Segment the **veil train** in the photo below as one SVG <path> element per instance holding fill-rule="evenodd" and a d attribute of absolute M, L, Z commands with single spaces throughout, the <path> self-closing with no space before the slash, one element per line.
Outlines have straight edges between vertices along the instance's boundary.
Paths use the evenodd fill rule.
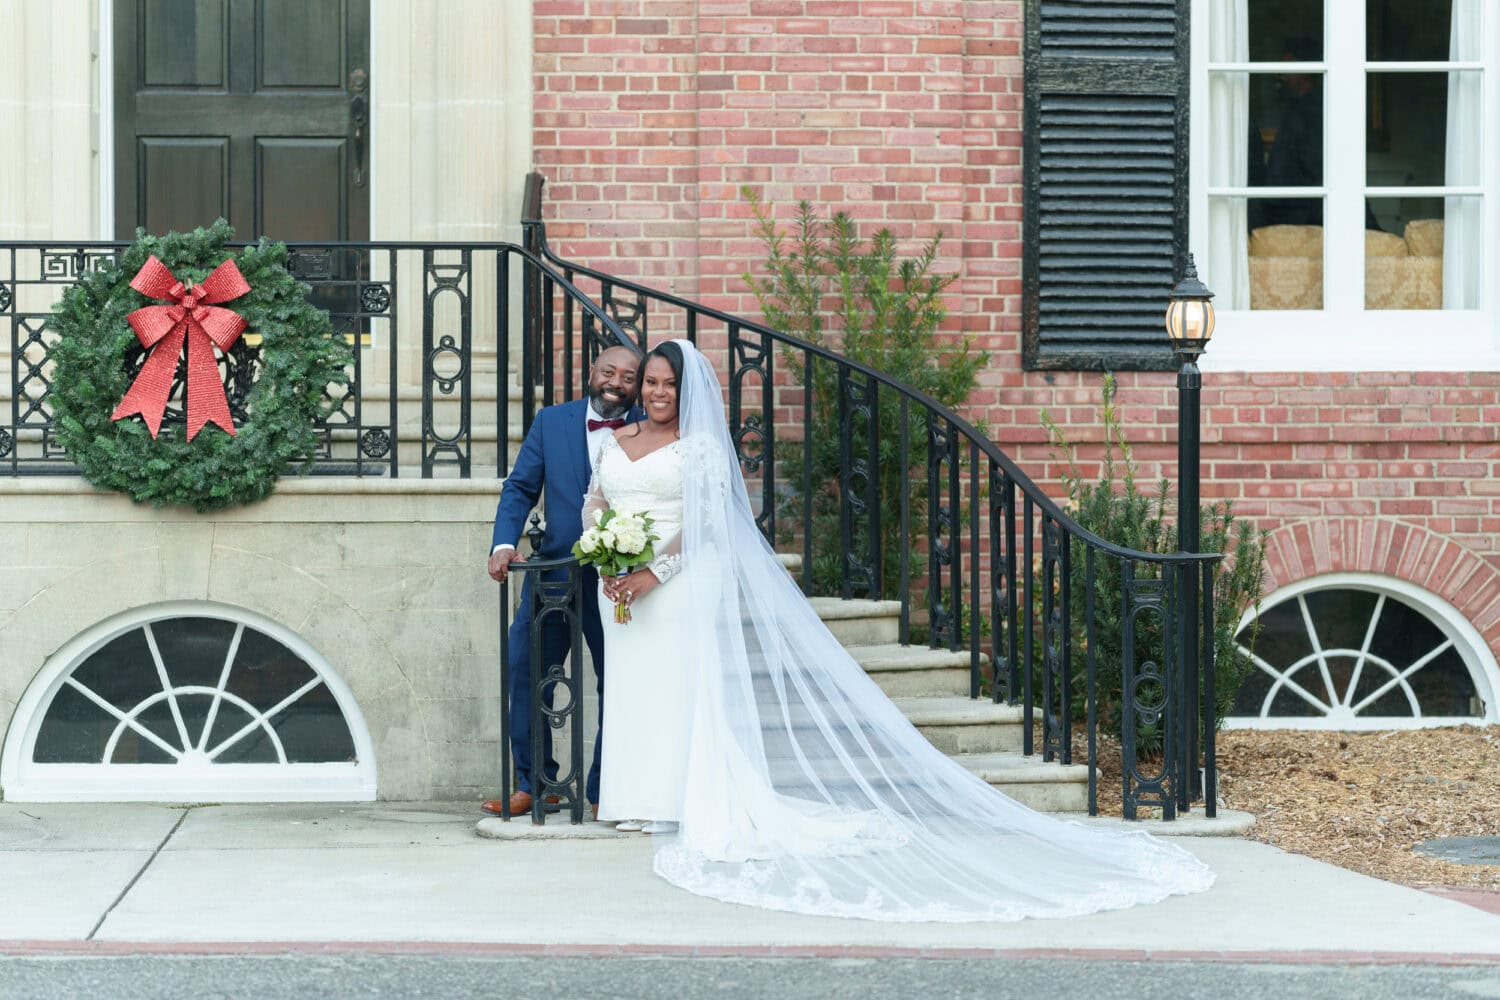
<path fill-rule="evenodd" d="M 1144 833 L 1107 830 L 1042 815 L 1004 795 L 930 745 L 831 634 L 777 559 L 756 525 L 724 415 L 722 389 L 711 364 L 690 342 L 679 340 L 685 363 L 679 394 L 680 432 L 685 447 L 683 556 L 695 579 L 691 613 L 678 620 L 675 648 L 697 671 L 690 751 L 680 830 L 657 848 L 653 869 L 669 882 L 700 895 L 777 910 L 891 921 L 1005 921 L 1033 917 L 1063 917 L 1141 904 L 1209 888 L 1214 874 L 1188 852 Z"/>

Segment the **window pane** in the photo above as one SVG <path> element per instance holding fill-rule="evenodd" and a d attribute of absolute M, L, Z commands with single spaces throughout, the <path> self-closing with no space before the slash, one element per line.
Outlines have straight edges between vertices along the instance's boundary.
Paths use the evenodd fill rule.
<path fill-rule="evenodd" d="M 1479 119 L 1482 78 L 1479 71 L 1447 73 L 1369 73 L 1367 80 L 1367 183 L 1373 186 L 1434 186 L 1478 183 L 1482 125 Z"/>
<path fill-rule="evenodd" d="M 1249 158 L 1249 185 L 1284 187 L 1319 186 L 1323 183 L 1323 100 L 1324 82 L 1321 75 L 1304 73 L 1252 74 L 1249 86 L 1249 131 L 1252 148 Z M 1259 157 L 1253 149 L 1254 138 L 1260 139 Z M 1305 218 L 1275 220 L 1305 222 Z"/>
<path fill-rule="evenodd" d="M 1249 219 L 1260 224 L 1251 225 L 1242 244 L 1246 252 L 1243 266 L 1247 281 L 1247 307 L 1258 310 L 1306 310 L 1323 308 L 1324 246 L 1322 224 L 1323 203 L 1321 198 L 1303 199 L 1249 199 L 1244 210 Z M 1285 219 L 1294 217 L 1308 219 L 1306 223 L 1264 222 L 1269 218 Z M 1216 216 L 1211 207 L 1211 225 Z"/>
<path fill-rule="evenodd" d="M 1388 198 L 1369 199 L 1368 204 L 1381 229 L 1366 231 L 1365 303 L 1367 309 L 1474 309 L 1479 307 L 1479 289 L 1482 197 L 1474 196 L 1458 197 Z"/>
<path fill-rule="evenodd" d="M 1367 58 L 1372 61 L 1444 61 L 1449 59 L 1453 0 L 1366 0 L 1367 22 L 1366 28 Z M 1474 0 L 1459 0 L 1460 9 Z"/>
<path fill-rule="evenodd" d="M 1324 36 L 1323 3 L 1319 0 L 1247 0 L 1248 41 L 1246 57 L 1252 61 L 1275 62 L 1292 60 L 1307 62 L 1321 61 L 1324 56 Z M 1234 26 L 1220 23 L 1231 19 L 1217 17 L 1214 36 L 1216 60 L 1221 59 L 1220 47 L 1228 48 L 1233 44 Z"/>

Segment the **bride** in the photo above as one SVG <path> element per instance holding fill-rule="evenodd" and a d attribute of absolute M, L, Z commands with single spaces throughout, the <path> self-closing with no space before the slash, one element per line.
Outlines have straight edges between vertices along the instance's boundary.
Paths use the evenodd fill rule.
<path fill-rule="evenodd" d="M 600 818 L 661 835 L 653 870 L 678 887 L 716 899 L 808 914 L 906 921 L 998 921 L 1086 914 L 1208 889 L 1214 874 L 1188 852 L 1142 833 L 1106 830 L 1039 814 L 1005 796 L 929 744 L 825 627 L 757 529 L 724 417 L 720 383 L 709 361 L 685 340 L 662 343 L 646 357 L 638 383 L 647 420 L 618 430 L 602 451 L 584 513 L 611 508 L 651 514 L 660 539 L 652 565 L 600 583 L 604 598 L 630 607 L 632 621 L 617 625 L 612 609 L 602 614 L 611 678 L 605 687 Z"/>

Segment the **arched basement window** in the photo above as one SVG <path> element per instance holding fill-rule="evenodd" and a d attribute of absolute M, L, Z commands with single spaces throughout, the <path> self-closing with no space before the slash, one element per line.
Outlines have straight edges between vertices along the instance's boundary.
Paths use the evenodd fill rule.
<path fill-rule="evenodd" d="M 1497 720 L 1496 694 L 1500 678 L 1494 657 L 1474 627 L 1451 605 L 1427 591 L 1395 579 L 1368 574 L 1337 574 L 1309 579 L 1276 592 L 1262 603 L 1252 659 L 1255 668 L 1242 684 L 1226 726 L 1236 727 L 1371 730 L 1492 722 Z M 1238 634 L 1244 651 L 1255 615 L 1247 614 Z"/>
<path fill-rule="evenodd" d="M 52 656 L 16 710 L 0 771 L 7 799 L 22 801 L 182 801 L 369 800 L 375 797 L 375 769 L 369 736 L 351 693 L 320 656 L 295 634 L 258 615 L 220 605 L 188 603 L 137 610 L 94 627 Z"/>

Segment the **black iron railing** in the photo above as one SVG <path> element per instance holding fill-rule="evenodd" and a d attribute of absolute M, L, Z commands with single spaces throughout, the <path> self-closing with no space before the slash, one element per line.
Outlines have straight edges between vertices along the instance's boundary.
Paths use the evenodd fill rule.
<path fill-rule="evenodd" d="M 534 292 L 544 278 L 549 289 L 567 301 L 567 313 L 612 336 L 623 336 L 605 314 L 534 253 L 511 243 L 352 242 L 290 245 L 290 271 L 310 287 L 310 301 L 331 313 L 335 334 L 354 346 L 346 382 L 326 387 L 327 416 L 319 422 L 319 442 L 311 464 L 312 475 L 470 477 L 494 468 L 502 477 L 509 466 L 507 426 L 511 401 L 507 359 L 511 344 L 520 342 L 533 352 L 552 319 L 540 316 Z M 128 244 L 121 242 L 0 242 L 0 329 L 8 334 L 9 374 L 0 396 L 0 475 L 76 474 L 77 469 L 56 441 L 51 404 L 51 310 L 67 288 L 120 253 Z M 248 418 L 241 405 L 259 363 L 259 339 L 251 329 L 220 364 L 234 420 Z M 495 404 L 494 455 L 489 455 L 490 433 L 476 433 L 476 418 L 492 390 Z M 180 369 L 164 424 L 182 424 L 183 373 Z M 536 404 L 531 383 L 524 382 L 522 404 L 528 414 Z M 494 371 L 476 372 L 476 362 L 488 354 Z"/>
<path fill-rule="evenodd" d="M 1202 797 L 1207 816 L 1215 813 L 1213 649 L 1214 554 L 1151 554 L 1117 546 L 1080 526 L 987 437 L 950 408 L 895 378 L 772 328 L 556 256 L 547 245 L 541 214 L 541 177 L 532 175 L 523 222 L 526 246 L 556 268 L 569 289 L 581 288 L 607 312 L 611 324 L 575 312 L 562 283 L 539 271 L 534 297 L 543 317 L 529 327 L 526 383 L 540 386 L 546 403 L 573 398 L 597 352 L 617 342 L 640 348 L 674 336 L 694 341 L 724 373 L 730 428 L 763 533 L 777 548 L 801 553 L 801 584 L 807 593 L 900 602 L 899 640 L 969 654 L 969 695 L 1023 706 L 1023 753 L 1036 753 L 1034 729 L 1039 723 L 1043 760 L 1072 764 L 1076 715 L 1083 714 L 1090 812 L 1097 812 L 1099 708 L 1096 598 L 1106 576 L 1118 582 L 1122 656 L 1117 706 L 1125 815 L 1156 806 L 1168 820 Z M 1200 622 L 1180 622 L 1180 592 L 1198 589 Z"/>
<path fill-rule="evenodd" d="M 521 592 L 530 605 L 526 610 L 532 625 L 529 635 L 529 725 L 533 788 L 531 817 L 534 824 L 542 825 L 549 810 L 566 811 L 573 824 L 583 823 L 589 762 L 584 752 L 584 664 L 582 567 L 576 558 L 537 559 L 542 531 L 535 513 L 528 535 L 533 557 L 511 563 L 511 572 L 530 575 Z M 509 642 L 512 601 L 509 577 L 501 586 L 499 630 L 500 656 L 502 795 L 501 818 L 511 820 L 509 796 L 516 786 L 512 768 L 510 711 L 511 665 Z M 569 769 L 556 775 L 548 774 L 546 744 L 567 729 Z M 565 656 L 555 662 L 546 662 L 543 629 L 554 626 L 566 629 L 570 639 Z"/>

